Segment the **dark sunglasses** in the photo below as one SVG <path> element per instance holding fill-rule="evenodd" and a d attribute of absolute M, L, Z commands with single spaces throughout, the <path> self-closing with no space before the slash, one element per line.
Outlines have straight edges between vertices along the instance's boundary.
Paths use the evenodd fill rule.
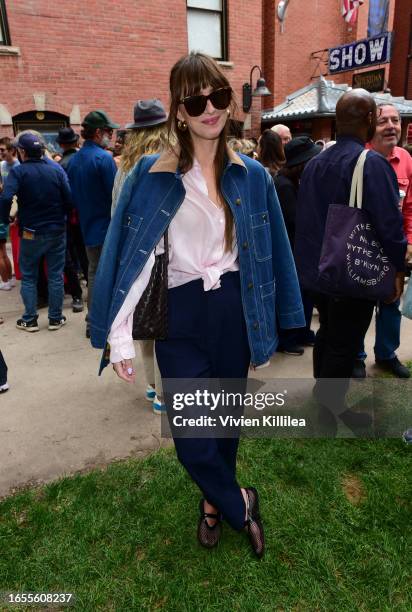
<path fill-rule="evenodd" d="M 210 100 L 214 108 L 218 110 L 225 110 L 229 105 L 232 98 L 232 91 L 231 87 L 223 87 L 213 91 L 208 95 L 201 95 L 203 94 L 188 96 L 182 99 L 178 102 L 183 104 L 188 114 L 192 117 L 200 116 L 205 110 L 207 105 L 207 101 Z"/>

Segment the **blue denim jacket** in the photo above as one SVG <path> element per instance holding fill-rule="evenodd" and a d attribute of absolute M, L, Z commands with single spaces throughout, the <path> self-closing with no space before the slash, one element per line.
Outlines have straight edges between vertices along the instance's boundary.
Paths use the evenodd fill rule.
<path fill-rule="evenodd" d="M 273 181 L 261 164 L 245 156 L 228 151 L 228 160 L 221 183 L 222 192 L 233 213 L 238 245 L 242 300 L 250 347 L 252 364 L 259 365 L 266 362 L 278 346 L 277 324 L 286 329 L 304 326 L 305 320 L 294 262 Z M 116 210 L 109 227 L 96 275 L 90 320 L 92 345 L 96 348 L 106 348 L 103 354 L 100 371 L 109 363 L 107 339 L 112 324 L 134 282 L 142 270 L 147 260 L 179 208 L 185 197 L 182 175 L 177 169 L 177 157 L 173 152 L 143 157 L 128 177 L 121 192 Z"/>

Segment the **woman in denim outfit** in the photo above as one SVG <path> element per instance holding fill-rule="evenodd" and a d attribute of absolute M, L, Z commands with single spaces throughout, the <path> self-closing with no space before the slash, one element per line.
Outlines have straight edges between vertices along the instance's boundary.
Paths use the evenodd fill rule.
<path fill-rule="evenodd" d="M 110 361 L 119 378 L 134 383 L 132 330 L 133 312 L 149 280 L 155 258 L 154 249 L 161 253 L 164 231 L 168 231 L 169 256 L 168 279 L 168 339 L 156 342 L 156 352 L 162 379 L 247 379 L 248 368 L 266 364 L 277 346 L 276 311 L 282 327 L 298 327 L 305 324 L 294 264 L 272 178 L 258 162 L 230 150 L 226 143 L 230 112 L 235 110 L 232 88 L 214 59 L 199 53 L 192 53 L 175 63 L 170 76 L 171 104 L 169 118 L 170 131 L 176 135 L 179 145 L 161 155 L 143 157 L 126 180 L 106 240 L 96 280 L 96 292 L 91 319 L 91 336 L 93 347 L 106 348 L 102 360 L 102 368 Z M 222 517 L 237 531 L 246 530 L 255 554 L 260 558 L 264 552 L 264 537 L 257 490 L 252 487 L 240 487 L 236 479 L 237 438 L 176 438 L 175 443 L 178 458 L 202 491 L 197 539 L 208 549 L 218 544 Z"/>

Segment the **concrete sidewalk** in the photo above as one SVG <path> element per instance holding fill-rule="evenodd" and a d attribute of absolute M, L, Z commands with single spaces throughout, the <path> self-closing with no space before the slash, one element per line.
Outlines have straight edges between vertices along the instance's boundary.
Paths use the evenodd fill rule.
<path fill-rule="evenodd" d="M 84 313 L 72 314 L 70 306 L 71 299 L 66 298 L 64 312 L 68 320 L 66 327 L 54 332 L 47 331 L 47 309 L 40 310 L 39 323 L 41 330 L 32 334 L 16 329 L 15 323 L 22 313 L 19 286 L 8 292 L 0 291 L 0 313 L 6 321 L 0 328 L 0 346 L 9 368 L 10 392 L 0 396 L 0 496 L 4 496 L 27 484 L 46 482 L 67 474 L 105 464 L 117 458 L 141 455 L 170 443 L 160 437 L 160 418 L 151 412 L 151 405 L 144 399 L 145 382 L 141 365 L 137 360 L 137 385 L 128 385 L 118 379 L 109 367 L 101 377 L 96 376 L 101 352 L 92 349 L 84 334 L 85 330 Z M 303 357 L 297 357 L 275 354 L 270 367 L 254 372 L 254 378 L 310 378 L 312 374 L 311 349 L 306 349 Z M 400 359 L 412 360 L 412 321 L 404 319 L 402 327 L 402 345 L 399 354 Z M 374 332 L 369 330 L 366 344 L 369 355 L 373 355 Z M 368 369 L 371 376 L 378 372 L 373 365 Z M 316 316 L 313 327 L 317 326 Z"/>

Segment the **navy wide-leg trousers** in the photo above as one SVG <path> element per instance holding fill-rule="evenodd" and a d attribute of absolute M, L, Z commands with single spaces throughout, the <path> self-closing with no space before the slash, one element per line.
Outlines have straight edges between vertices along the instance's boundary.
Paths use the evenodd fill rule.
<path fill-rule="evenodd" d="M 173 378 L 193 379 L 198 378 L 246 379 L 250 361 L 250 353 L 242 305 L 239 272 L 228 272 L 221 277 L 221 288 L 204 292 L 202 279 L 193 281 L 168 291 L 168 340 L 156 341 L 156 354 L 162 379 Z M 208 502 L 217 507 L 229 524 L 237 531 L 244 526 L 245 506 L 236 477 L 236 461 L 238 438 L 174 438 L 178 458 L 203 493 Z"/>

